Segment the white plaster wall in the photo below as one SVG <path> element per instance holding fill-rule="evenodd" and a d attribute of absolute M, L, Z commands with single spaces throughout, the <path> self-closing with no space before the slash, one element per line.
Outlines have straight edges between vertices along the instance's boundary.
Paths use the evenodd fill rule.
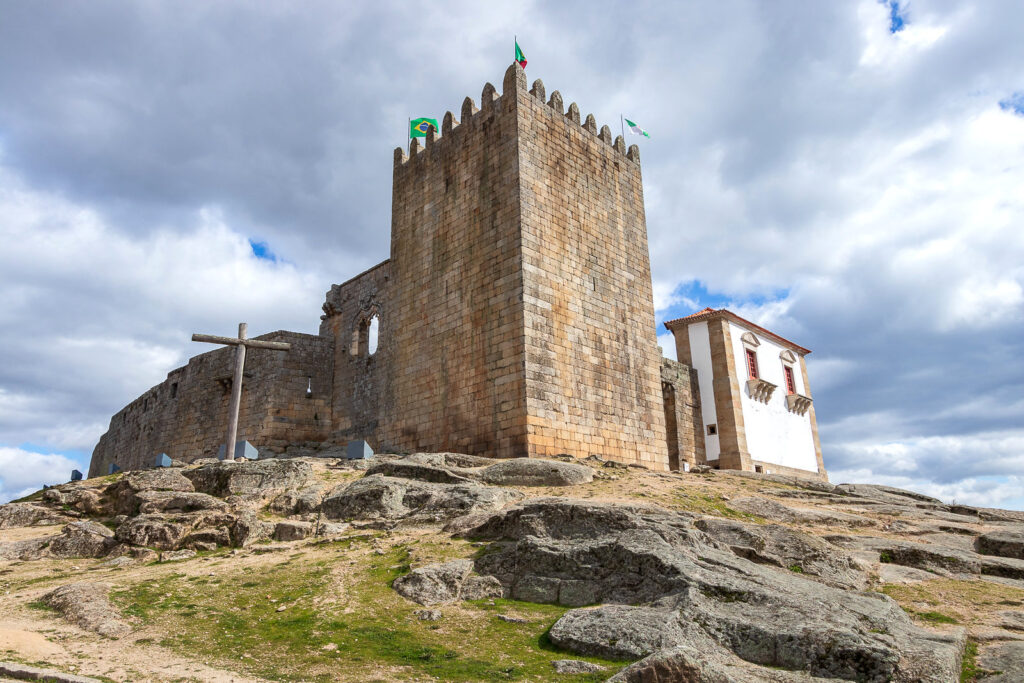
<path fill-rule="evenodd" d="M 705 438 L 706 459 L 710 461 L 717 460 L 720 454 L 720 444 L 718 435 L 711 436 L 707 434 L 707 424 L 717 424 L 717 417 L 714 400 L 712 366 L 708 326 L 707 322 L 699 322 L 691 325 L 687 328 L 690 344 L 691 358 L 698 377 L 698 385 Z"/>
<path fill-rule="evenodd" d="M 748 449 L 753 460 L 817 472 L 817 463 L 809 414 L 801 416 L 788 410 L 786 404 L 787 392 L 780 353 L 785 349 L 764 336 L 730 321 L 730 331 L 741 392 L 741 403 Z M 767 404 L 751 399 L 746 386 L 749 375 L 746 365 L 746 355 L 741 336 L 748 331 L 755 335 L 761 343 L 757 348 L 758 367 L 761 378 L 778 386 Z M 796 393 L 806 395 L 798 362 L 793 364 Z"/>

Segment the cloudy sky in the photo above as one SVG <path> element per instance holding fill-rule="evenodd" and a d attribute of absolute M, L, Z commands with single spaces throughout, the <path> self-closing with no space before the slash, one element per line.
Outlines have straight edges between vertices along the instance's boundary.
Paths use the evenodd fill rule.
<path fill-rule="evenodd" d="M 203 348 L 188 341 L 192 332 L 232 335 L 242 319 L 255 335 L 281 328 L 315 333 L 325 290 L 388 257 L 392 150 L 403 143 L 407 118 L 457 112 L 465 95 L 478 101 L 484 82 L 500 83 L 517 35 L 529 61 L 527 72 L 615 129 L 622 113 L 652 132 L 641 146 L 658 323 L 706 306 L 730 308 L 814 350 L 808 361 L 825 456 L 833 481 L 869 481 L 898 485 L 964 503 L 1024 508 L 1024 43 L 1024 7 L 1015 0 L 615 2 L 420 3 L 42 2 L 0 1 L 0 501 L 67 478 L 71 467 L 83 468 L 113 413 Z"/>

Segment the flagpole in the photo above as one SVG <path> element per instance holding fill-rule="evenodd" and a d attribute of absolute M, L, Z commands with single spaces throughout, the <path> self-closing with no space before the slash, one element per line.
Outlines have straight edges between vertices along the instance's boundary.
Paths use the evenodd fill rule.
<path fill-rule="evenodd" d="M 624 125 L 624 115 L 620 113 L 620 123 L 621 131 L 624 142 L 625 142 Z"/>
<path fill-rule="evenodd" d="M 407 121 L 407 153 L 411 152 L 411 116 Z"/>

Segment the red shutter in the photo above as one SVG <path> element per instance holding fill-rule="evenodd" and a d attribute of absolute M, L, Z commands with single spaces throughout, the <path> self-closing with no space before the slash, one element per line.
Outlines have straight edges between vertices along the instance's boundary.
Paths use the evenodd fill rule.
<path fill-rule="evenodd" d="M 794 373 L 792 368 L 788 366 L 784 366 L 784 371 L 787 389 L 789 394 L 795 394 L 795 384 Z"/>
<path fill-rule="evenodd" d="M 757 379 L 759 376 L 757 363 L 756 352 L 746 348 L 746 355 L 749 375 L 751 379 Z"/>

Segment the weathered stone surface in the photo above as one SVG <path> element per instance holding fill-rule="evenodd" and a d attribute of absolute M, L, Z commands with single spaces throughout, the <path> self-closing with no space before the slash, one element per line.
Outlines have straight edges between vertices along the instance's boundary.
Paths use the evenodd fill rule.
<path fill-rule="evenodd" d="M 410 518 L 423 521 L 438 521 L 476 512 L 497 510 L 510 502 L 522 499 L 524 495 L 517 491 L 474 484 L 441 484 L 374 475 L 334 489 L 324 500 L 321 508 L 323 515 L 329 519 L 391 519 Z"/>
<path fill-rule="evenodd" d="M 224 501 L 204 493 L 177 491 L 141 491 L 135 495 L 138 505 L 138 513 L 143 514 L 166 513 L 181 513 L 205 510 L 225 512 L 230 511 L 230 506 Z"/>
<path fill-rule="evenodd" d="M 981 535 L 975 541 L 975 547 L 980 554 L 1011 558 L 1024 559 L 1024 528 L 1009 530 L 998 530 Z"/>
<path fill-rule="evenodd" d="M 188 548 L 201 551 L 208 550 L 213 550 L 219 547 L 231 546 L 230 532 L 228 528 L 224 527 L 205 528 L 204 529 L 191 533 L 182 540 L 180 544 L 183 548 Z"/>
<path fill-rule="evenodd" d="M 549 632 L 550 640 L 559 647 L 576 653 L 615 659 L 635 659 L 662 650 L 676 647 L 686 642 L 686 637 L 677 617 L 670 610 L 620 605 L 608 605 L 590 609 L 575 609 L 567 613 L 553 625 Z"/>
<path fill-rule="evenodd" d="M 280 541 L 291 541 L 302 540 L 312 535 L 314 531 L 314 524 L 310 522 L 288 520 L 277 523 L 274 532 L 274 539 Z"/>
<path fill-rule="evenodd" d="M 836 680 L 812 676 L 805 673 L 766 668 L 749 663 L 713 643 L 703 642 L 699 646 L 688 645 L 657 652 L 627 667 L 608 680 L 608 683 L 816 683 Z"/>
<path fill-rule="evenodd" d="M 704 518 L 696 522 L 696 526 L 713 538 L 727 545 L 735 554 L 758 563 L 769 564 L 818 578 L 828 584 L 842 588 L 859 589 L 866 586 L 867 578 L 854 561 L 846 552 L 814 536 L 779 525 L 759 525 L 714 518 Z"/>
<path fill-rule="evenodd" d="M 330 536 L 343 533 L 349 529 L 350 525 L 346 523 L 327 522 L 321 521 L 316 530 L 316 536 Z"/>
<path fill-rule="evenodd" d="M 66 523 L 69 518 L 50 509 L 30 503 L 10 503 L 0 506 L 0 529 L 44 525 L 54 525 Z"/>
<path fill-rule="evenodd" d="M 477 573 L 491 575 L 513 589 L 524 584 L 562 600 L 562 586 L 571 581 L 576 595 L 584 586 L 598 602 L 650 606 L 630 609 L 660 610 L 683 629 L 696 628 L 740 658 L 756 665 L 799 670 L 818 676 L 874 681 L 947 680 L 927 672 L 945 672 L 959 666 L 962 631 L 951 635 L 931 633 L 915 626 L 895 602 L 884 595 L 841 590 L 788 571 L 759 565 L 733 554 L 694 526 L 692 516 L 646 507 L 594 503 L 561 499 L 535 499 L 496 514 L 468 534 L 474 537 L 493 539 L 497 545 L 474 561 Z M 594 610 L 571 610 L 563 619 L 585 619 L 594 625 L 571 632 L 600 632 L 605 606 Z M 556 623 L 551 635 L 562 632 Z M 653 620 L 635 620 L 640 625 Z"/>
<path fill-rule="evenodd" d="M 590 482 L 593 478 L 593 469 L 581 464 L 530 458 L 515 458 L 488 466 L 479 474 L 482 480 L 492 485 L 513 486 L 568 486 Z"/>
<path fill-rule="evenodd" d="M 438 483 L 455 484 L 471 484 L 475 483 L 473 478 L 467 474 L 460 473 L 458 469 L 444 466 L 401 460 L 399 461 L 378 463 L 366 471 L 367 476 L 378 474 L 386 476 Z"/>
<path fill-rule="evenodd" d="M 461 589 L 461 598 L 465 600 L 480 600 L 490 598 L 499 598 L 504 597 L 505 593 L 504 588 L 498 580 L 491 576 L 469 576 L 464 582 Z"/>
<path fill-rule="evenodd" d="M 985 645 L 979 654 L 978 663 L 985 669 L 992 672 L 1000 672 L 984 676 L 984 683 L 1019 683 L 1024 680 L 1024 642 L 1017 641 Z"/>
<path fill-rule="evenodd" d="M 319 509 L 321 501 L 324 495 L 324 486 L 314 485 L 299 490 L 287 491 L 274 498 L 269 507 L 270 511 L 280 515 L 300 515 L 316 513 Z"/>
<path fill-rule="evenodd" d="M 62 586 L 44 595 L 42 601 L 62 615 L 65 619 L 87 630 L 93 631 L 103 636 L 116 639 L 125 635 L 132 630 L 130 626 L 112 606 L 108 597 L 109 585 L 101 583 L 79 582 Z"/>
<path fill-rule="evenodd" d="M 553 660 L 551 663 L 556 673 L 563 674 L 573 674 L 596 673 L 604 671 L 604 667 L 593 663 L 580 660 L 562 659 L 560 660 Z"/>
<path fill-rule="evenodd" d="M 41 558 L 47 555 L 49 545 L 61 536 L 54 533 L 54 535 L 4 543 L 0 543 L 0 559 L 5 560 L 20 560 L 27 561 Z"/>
<path fill-rule="evenodd" d="M 495 463 L 494 459 L 481 456 L 448 452 L 426 453 L 420 453 L 410 454 L 405 460 L 411 462 L 416 462 L 441 467 L 470 468 L 485 467 Z"/>
<path fill-rule="evenodd" d="M 790 507 L 773 500 L 759 497 L 735 498 L 729 502 L 729 507 L 742 512 L 759 516 L 772 521 L 801 524 L 846 526 L 855 527 L 865 527 L 878 525 L 875 521 L 863 516 L 828 510 L 818 510 L 814 509 Z"/>
<path fill-rule="evenodd" d="M 11 680 L 26 680 L 43 681 L 47 683 L 103 683 L 99 679 L 71 674 L 51 669 L 45 669 L 12 662 L 0 662 L 0 680 L 6 681 Z"/>
<path fill-rule="evenodd" d="M 266 539 L 270 538 L 275 529 L 275 525 L 259 518 L 254 512 L 240 512 L 230 529 L 231 545 L 238 547 L 245 547 Z"/>
<path fill-rule="evenodd" d="M 447 603 L 459 599 L 463 585 L 473 568 L 473 562 L 469 560 L 456 560 L 419 568 L 394 580 L 393 587 L 400 595 L 421 605 L 428 606 Z"/>
<path fill-rule="evenodd" d="M 116 535 L 117 540 L 122 542 L 140 546 L 146 546 L 162 550 L 170 550 L 176 548 L 180 542 L 191 530 L 191 525 L 160 515 L 142 515 L 131 518 L 117 528 Z"/>
<path fill-rule="evenodd" d="M 67 524 L 59 536 L 51 542 L 48 549 L 50 554 L 55 557 L 69 558 L 76 557 L 89 558 L 104 557 L 118 544 L 114 537 L 114 532 L 105 526 L 91 521 L 79 521 Z"/>
<path fill-rule="evenodd" d="M 158 469 L 130 472 L 121 478 L 108 489 L 108 496 L 112 499 L 114 512 L 118 514 L 134 515 L 138 513 L 139 504 L 138 493 L 146 491 L 166 491 L 189 492 L 196 491 L 191 481 L 185 477 L 179 469 L 160 468 Z"/>
<path fill-rule="evenodd" d="M 807 478 L 773 473 L 769 474 L 735 470 L 722 470 L 715 470 L 716 476 L 723 476 L 736 477 L 781 483 L 807 491 L 827 493 L 837 493 L 844 496 L 846 492 L 828 482 L 813 478 L 810 474 Z"/>
<path fill-rule="evenodd" d="M 193 549 L 182 549 L 163 553 L 160 554 L 160 561 L 165 562 L 180 561 L 190 559 L 196 557 L 197 551 Z"/>
<path fill-rule="evenodd" d="M 1002 628 L 1007 629 L 1024 632 L 1024 610 L 1017 610 L 1013 611 L 1003 611 L 999 613 L 999 624 Z"/>
<path fill-rule="evenodd" d="M 43 493 L 42 500 L 45 504 L 69 508 L 84 514 L 96 516 L 106 514 L 107 508 L 103 499 L 95 489 L 76 485 L 63 485 L 65 486 L 48 489 Z"/>
<path fill-rule="evenodd" d="M 187 469 L 182 472 L 193 484 L 196 490 L 213 496 L 224 497 L 232 495 L 244 495 L 270 498 L 287 490 L 303 488 L 316 481 L 310 464 L 300 460 L 278 459 L 239 463 L 229 461 L 219 462 L 192 469 Z"/>
<path fill-rule="evenodd" d="M 919 493 L 887 486 L 872 484 L 840 484 L 834 487 L 835 492 L 891 503 L 910 505 L 923 502 L 945 507 L 941 500 Z"/>
<path fill-rule="evenodd" d="M 878 554 L 879 561 L 918 568 L 946 576 L 956 573 L 980 574 L 1024 581 L 1024 560 L 983 555 L 951 547 L 867 537 L 836 535 L 826 537 L 831 542 L 845 548 L 867 550 Z"/>

